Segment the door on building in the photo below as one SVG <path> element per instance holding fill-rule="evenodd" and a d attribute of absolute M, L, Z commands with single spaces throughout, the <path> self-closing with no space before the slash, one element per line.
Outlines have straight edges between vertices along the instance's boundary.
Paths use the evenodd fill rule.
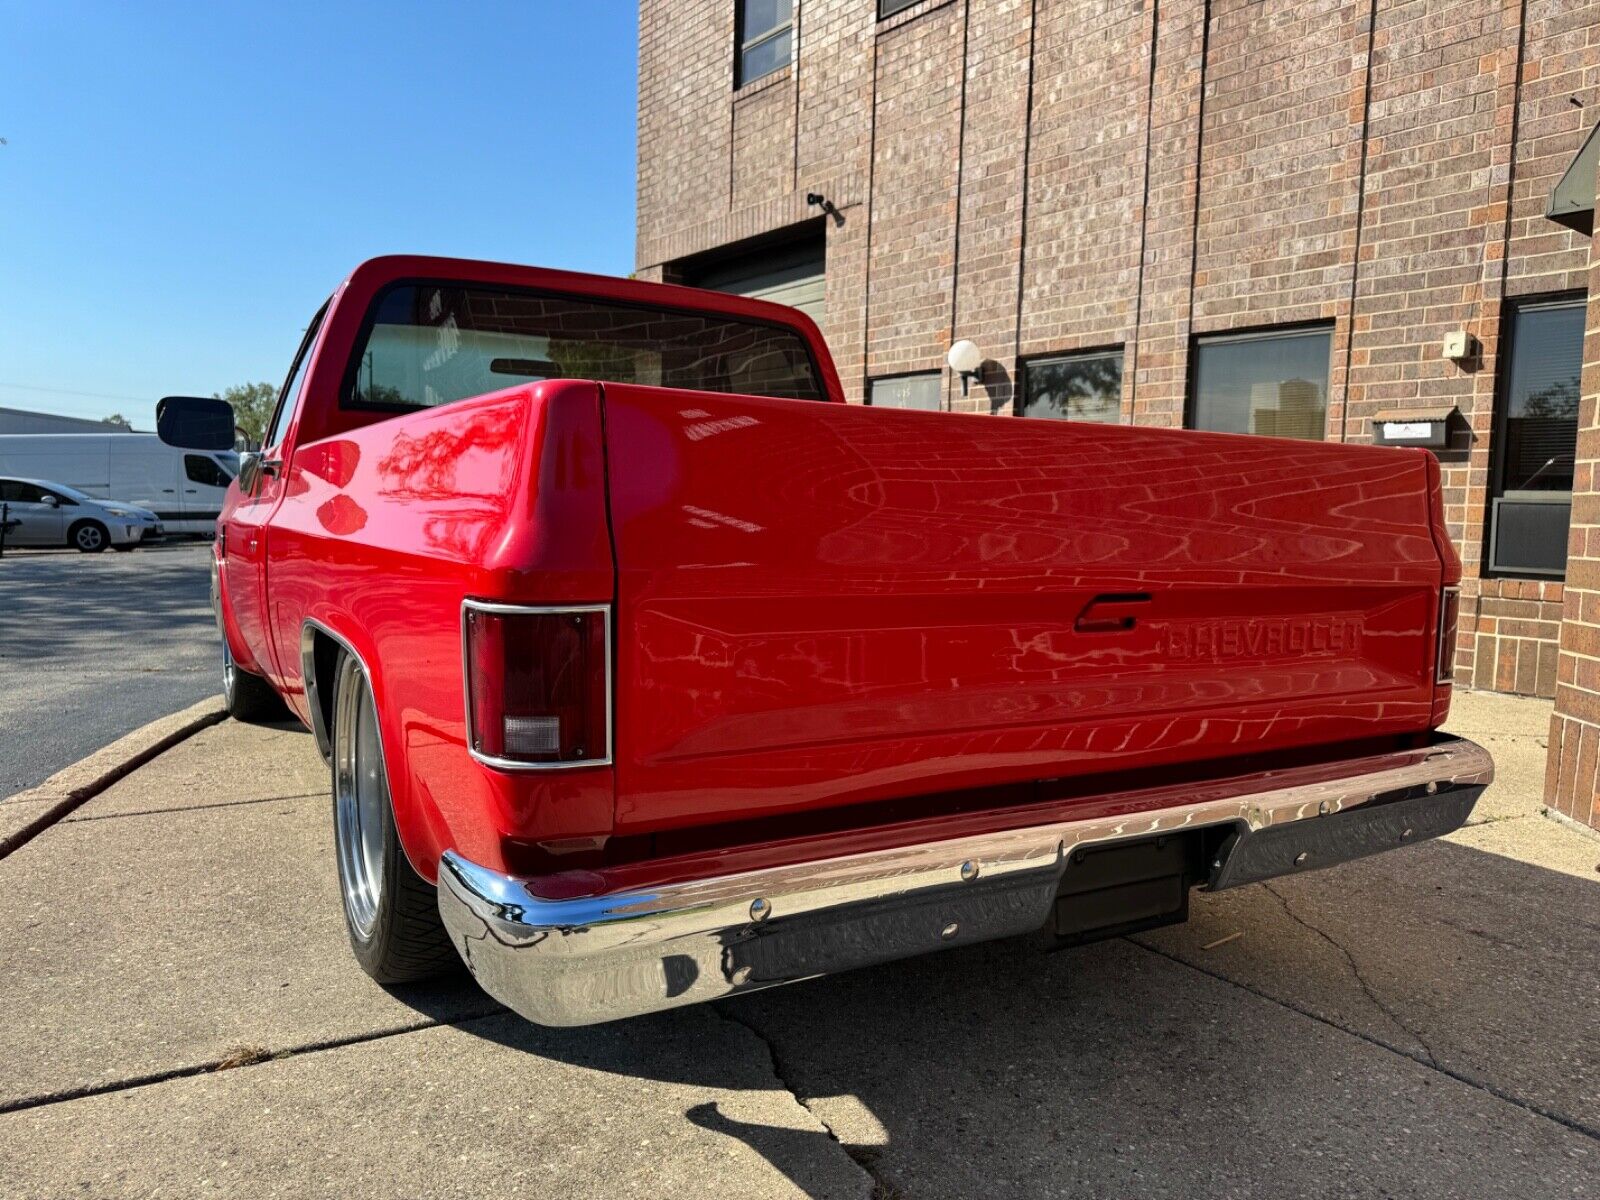
<path fill-rule="evenodd" d="M 824 323 L 825 273 L 825 241 L 819 237 L 801 242 L 747 253 L 688 274 L 685 282 L 693 286 L 789 305 L 802 311 L 821 327 Z"/>

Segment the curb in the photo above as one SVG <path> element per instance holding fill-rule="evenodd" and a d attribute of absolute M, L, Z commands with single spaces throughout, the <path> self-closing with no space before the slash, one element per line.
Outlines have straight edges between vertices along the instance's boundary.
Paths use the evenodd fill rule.
<path fill-rule="evenodd" d="M 41 784 L 0 800 L 0 807 L 16 803 L 45 803 L 45 809 L 22 827 L 0 839 L 0 859 L 6 857 L 53 824 L 142 765 L 201 730 L 224 720 L 227 715 L 222 697 L 215 696 L 147 724 L 55 773 Z"/>

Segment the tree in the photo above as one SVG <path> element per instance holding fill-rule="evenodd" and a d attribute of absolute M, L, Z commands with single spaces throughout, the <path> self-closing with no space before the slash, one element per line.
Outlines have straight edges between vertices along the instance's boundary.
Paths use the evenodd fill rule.
<path fill-rule="evenodd" d="M 267 382 L 257 382 L 230 387 L 219 393 L 214 393 L 214 397 L 229 402 L 233 407 L 236 426 L 243 431 L 252 446 L 260 446 L 277 397 L 277 388 Z"/>
<path fill-rule="evenodd" d="M 132 431 L 131 423 L 120 413 L 113 413 L 102 419 L 104 424 L 116 426 L 128 431 Z"/>

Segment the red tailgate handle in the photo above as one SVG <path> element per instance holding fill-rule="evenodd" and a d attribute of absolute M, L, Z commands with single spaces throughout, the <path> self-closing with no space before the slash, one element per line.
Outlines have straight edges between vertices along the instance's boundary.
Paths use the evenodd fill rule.
<path fill-rule="evenodd" d="M 1136 615 L 1121 611 L 1124 607 L 1148 604 L 1151 598 L 1148 593 L 1106 593 L 1095 597 L 1087 603 L 1074 622 L 1074 631 L 1086 633 L 1122 632 L 1134 629 L 1136 622 Z"/>

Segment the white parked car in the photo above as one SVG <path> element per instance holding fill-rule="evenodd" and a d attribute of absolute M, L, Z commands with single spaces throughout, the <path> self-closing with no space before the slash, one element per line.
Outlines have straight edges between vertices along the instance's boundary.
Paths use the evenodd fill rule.
<path fill-rule="evenodd" d="M 75 489 L 52 481 L 0 476 L 0 515 L 6 520 L 5 546 L 69 546 L 90 554 L 110 548 L 125 552 L 163 535 L 162 521 L 150 510 L 125 502 L 97 499 Z"/>

